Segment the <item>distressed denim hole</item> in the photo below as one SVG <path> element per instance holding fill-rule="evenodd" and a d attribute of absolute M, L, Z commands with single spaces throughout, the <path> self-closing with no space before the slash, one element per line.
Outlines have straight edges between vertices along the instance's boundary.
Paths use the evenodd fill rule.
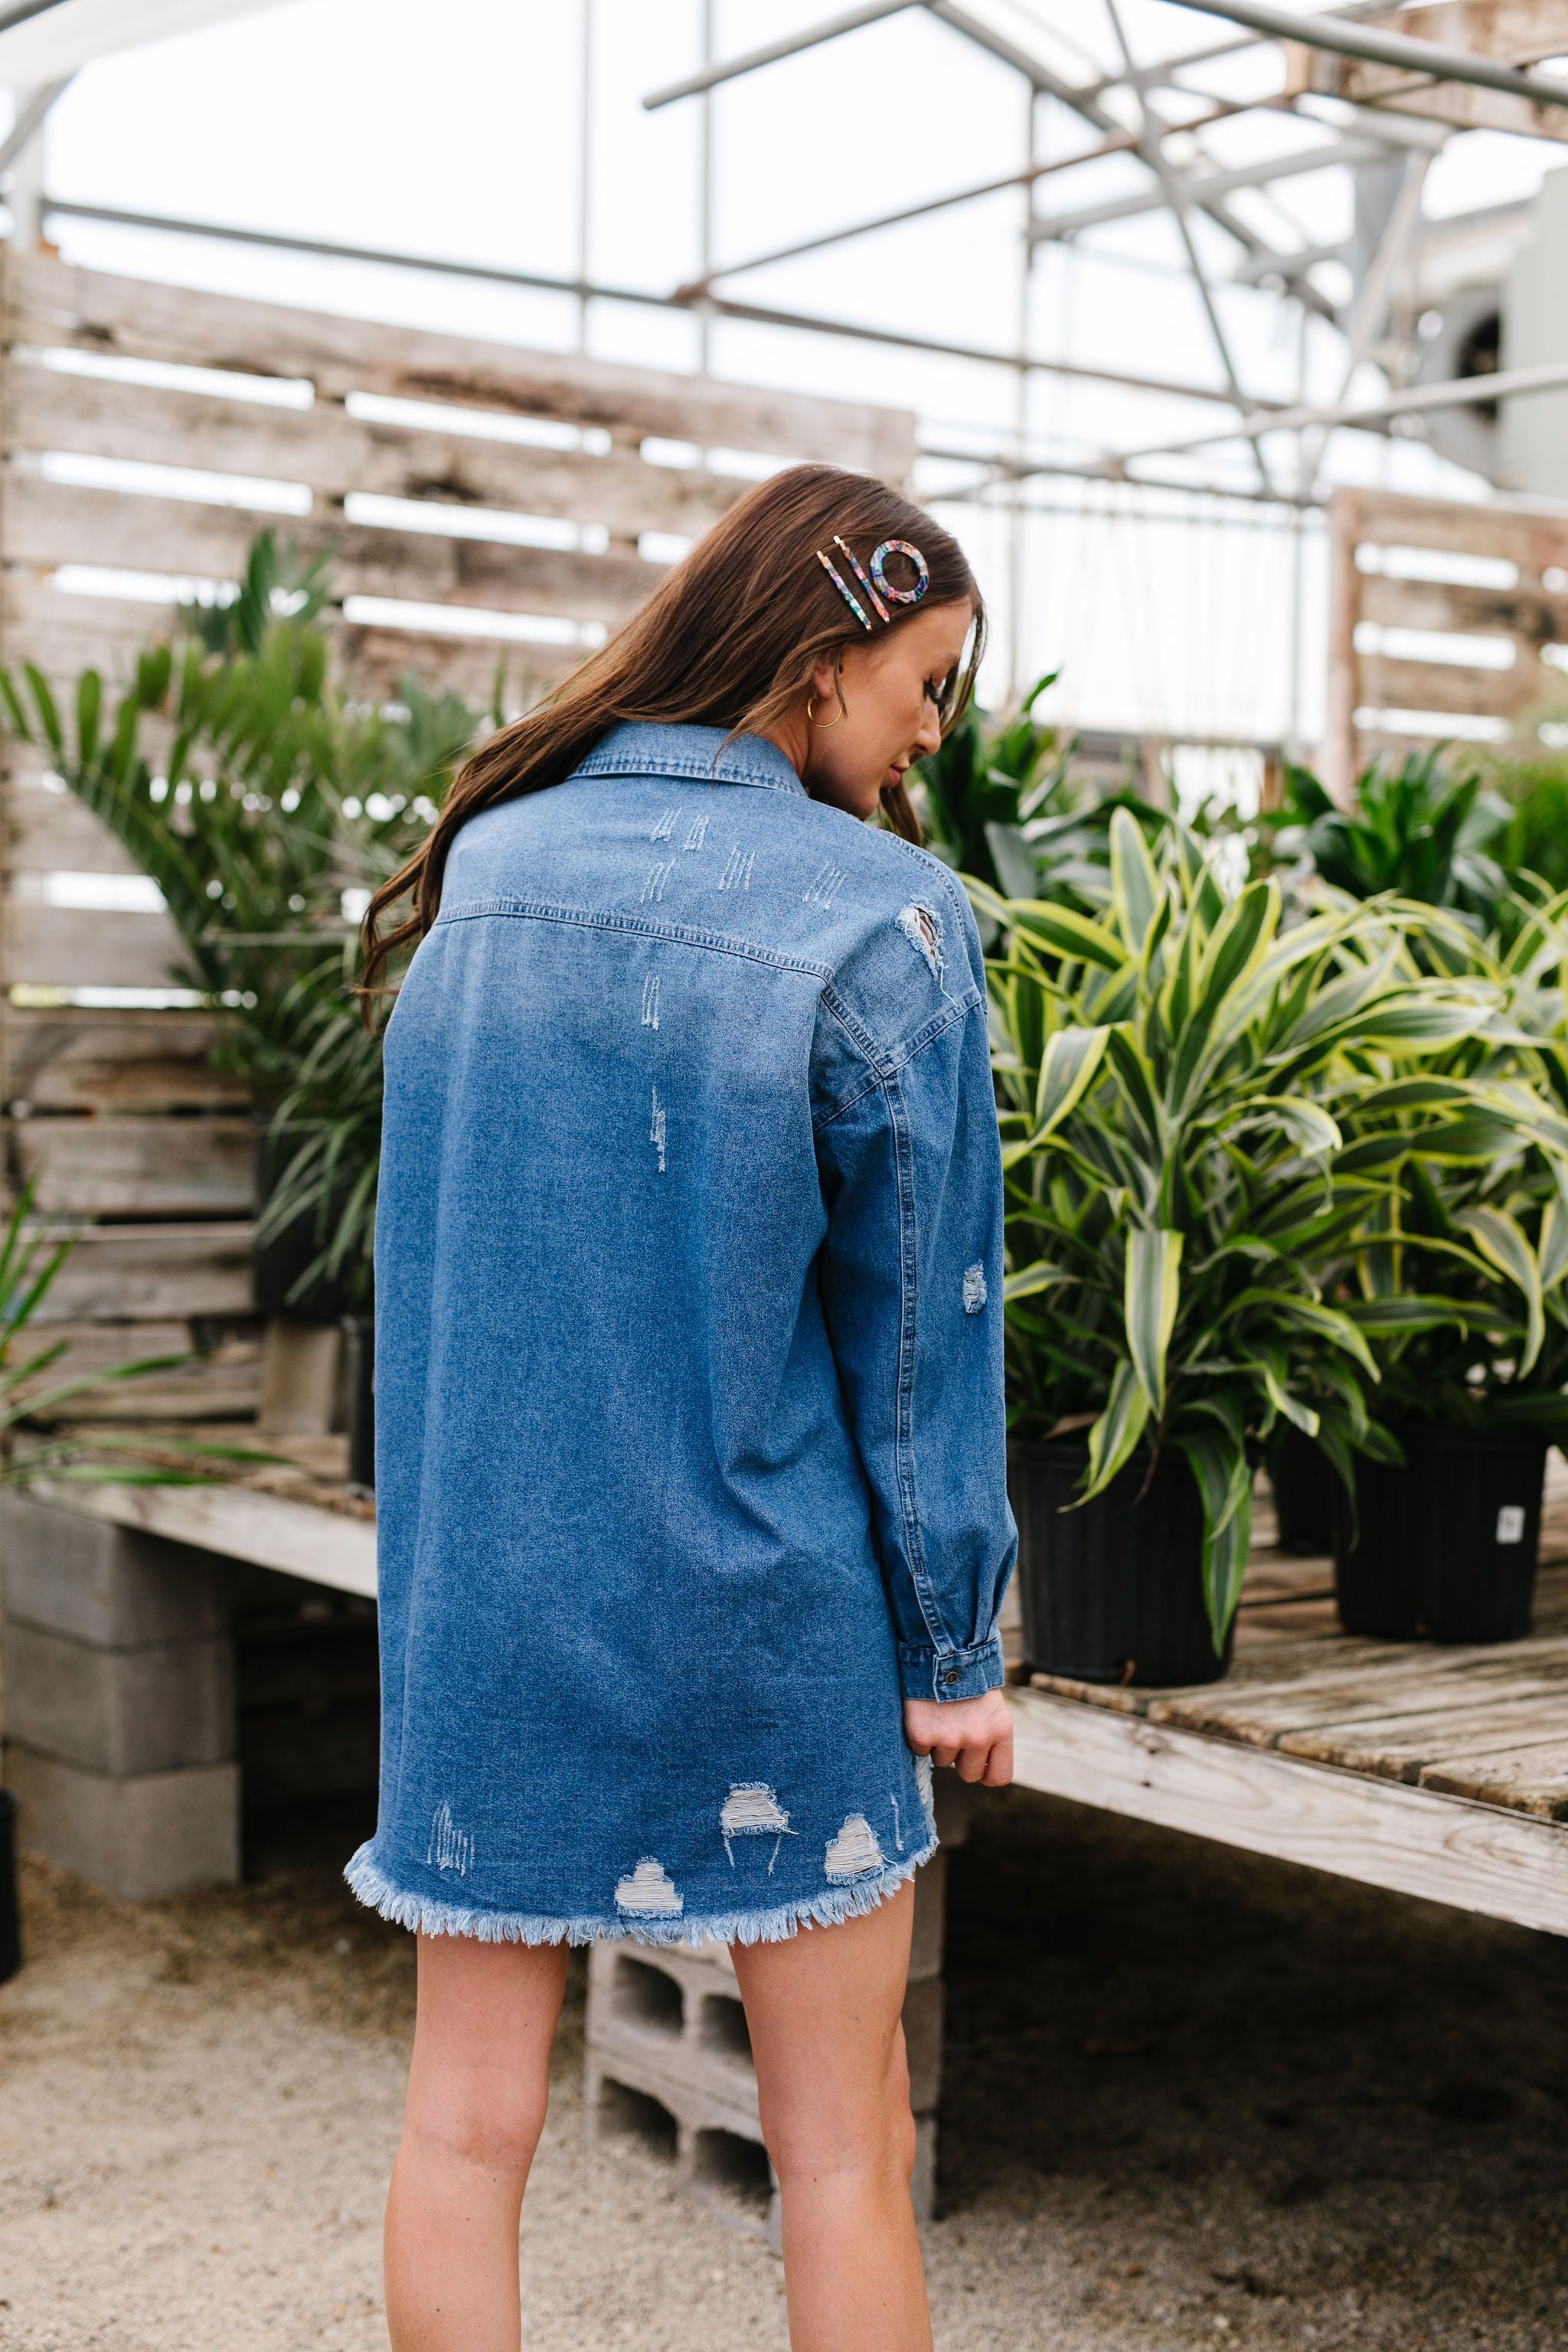
<path fill-rule="evenodd" d="M 963 1276 L 962 1295 L 964 1314 L 972 1316 L 979 1314 L 987 1304 L 988 1291 L 983 1265 L 977 1264 L 965 1270 Z"/>
<path fill-rule="evenodd" d="M 904 937 L 923 958 L 933 975 L 940 978 L 944 967 L 943 932 L 940 919 L 933 909 L 919 902 L 911 902 L 901 909 L 897 919 L 899 927 Z"/>

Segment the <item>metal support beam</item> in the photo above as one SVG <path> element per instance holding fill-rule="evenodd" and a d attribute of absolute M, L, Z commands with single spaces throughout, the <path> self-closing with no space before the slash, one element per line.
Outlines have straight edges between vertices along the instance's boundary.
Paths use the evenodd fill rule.
<path fill-rule="evenodd" d="M 1103 0 L 1128 79 L 1134 91 L 1145 126 L 1140 152 L 1154 172 L 1171 208 L 1215 351 L 1237 411 L 1245 416 L 1248 404 L 1193 233 L 1187 183 L 1164 154 L 1163 142 L 1171 126 L 1149 104 L 1144 81 L 1135 68 L 1116 0 Z M 1259 444 L 1251 444 L 1260 486 L 1267 491 L 1274 488 Z"/>
<path fill-rule="evenodd" d="M 723 84 L 920 4 L 924 0 L 867 0 L 865 4 L 804 31 L 717 63 L 708 63 L 699 71 L 647 93 L 641 101 L 645 110 L 655 110 L 682 99 L 705 93 Z"/>
<path fill-rule="evenodd" d="M 1266 0 L 1173 0 L 1173 4 L 1240 24 L 1268 37 L 1297 42 L 1428 77 L 1436 81 L 1454 80 L 1493 89 L 1538 103 L 1568 105 L 1568 81 L 1484 58 L 1472 53 L 1358 23 L 1342 16 L 1315 13 L 1301 15 L 1266 4 Z"/>
<path fill-rule="evenodd" d="M 1189 199 L 1211 211 L 1218 199 L 1237 191 L 1265 186 L 1278 180 L 1304 175 L 1321 169 L 1384 160 L 1385 152 L 1368 140 L 1342 140 L 1188 180 Z M 1032 233 L 1037 240 L 1052 240 L 1078 234 L 1081 230 L 1163 209 L 1166 199 L 1159 188 L 1150 188 L 1134 194 L 1060 214 L 1038 224 Z"/>
<path fill-rule="evenodd" d="M 1124 131 L 1075 155 L 1029 165 L 1024 169 L 889 212 L 876 215 L 714 268 L 708 276 L 679 289 L 676 299 L 689 299 L 715 279 L 741 275 L 1013 188 L 1031 186 L 1037 180 L 1112 154 L 1135 150 L 1139 143 L 1137 134 Z"/>
<path fill-rule="evenodd" d="M 1348 406 L 1286 408 L 1267 416 L 1252 415 L 1237 425 L 1178 442 L 1168 441 L 1110 456 L 1101 465 L 1112 478 L 1120 478 L 1125 467 L 1149 457 L 1189 454 L 1240 438 L 1254 439 L 1271 432 L 1322 427 L 1328 430 L 1373 428 L 1399 417 L 1443 408 L 1532 394 L 1568 388 L 1568 361 L 1560 361 L 1403 389 L 1372 403 Z"/>
<path fill-rule="evenodd" d="M 1356 296 L 1347 331 L 1348 351 L 1336 402 L 1342 404 L 1348 397 L 1357 372 L 1380 336 L 1388 308 L 1395 271 L 1421 216 L 1422 195 L 1431 159 L 1415 152 L 1406 154 L 1398 193 L 1374 254 Z M 1320 427 L 1314 435 L 1302 432 L 1300 446 L 1300 487 L 1314 496 L 1329 439 L 1329 429 Z"/>

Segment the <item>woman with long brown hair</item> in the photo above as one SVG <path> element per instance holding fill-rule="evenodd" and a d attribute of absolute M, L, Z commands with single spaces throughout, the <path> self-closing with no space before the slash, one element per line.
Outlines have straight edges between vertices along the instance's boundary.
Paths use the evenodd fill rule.
<path fill-rule="evenodd" d="M 366 922 L 370 982 L 417 942 L 387 1028 L 385 1136 L 378 1221 L 378 1490 L 383 1664 L 383 1789 L 377 1833 L 348 1867 L 357 1894 L 419 1935 L 418 2011 L 406 2119 L 387 2210 L 387 2298 L 395 2352 L 515 2352 L 520 2337 L 517 2219 L 538 2136 L 569 1946 L 599 1939 L 729 1944 L 747 2013 L 765 2140 L 778 2181 L 794 2352 L 929 2352 L 931 2335 L 909 2189 L 914 2146 L 900 2023 L 916 1869 L 935 1849 L 931 1764 L 999 1786 L 1012 1771 L 995 1614 L 1013 1559 L 1003 1424 L 1001 1180 L 979 943 L 962 888 L 922 850 L 904 778 L 964 705 L 984 634 L 982 601 L 959 547 L 930 517 L 872 478 L 805 465 L 753 489 L 675 567 L 640 613 L 554 696 L 494 737 L 463 770 L 422 854 L 375 898 Z"/>

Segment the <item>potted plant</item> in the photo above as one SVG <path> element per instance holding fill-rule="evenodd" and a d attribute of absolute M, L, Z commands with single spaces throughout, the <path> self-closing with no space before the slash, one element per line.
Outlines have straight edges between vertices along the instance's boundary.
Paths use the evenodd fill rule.
<path fill-rule="evenodd" d="M 1347 1475 L 1354 1451 L 1392 1452 L 1370 1414 L 1372 1305 L 1353 1315 L 1321 1294 L 1379 1180 L 1342 1170 L 1337 1103 L 1373 1059 L 1386 1071 L 1471 1033 L 1494 1009 L 1485 989 L 1396 970 L 1400 929 L 1382 909 L 1339 906 L 1280 932 L 1278 887 L 1261 880 L 1227 899 L 1191 835 L 1169 826 L 1156 856 L 1130 813 L 1117 809 L 1109 824 L 1112 902 L 1106 919 L 969 885 L 1004 944 L 989 967 L 1007 1198 L 1007 1312 L 1012 1465 L 1027 1653 L 1033 1665 L 1089 1680 L 1200 1681 L 1223 1673 L 1249 1545 L 1255 1455 L 1282 1419 L 1318 1440 Z"/>
<path fill-rule="evenodd" d="M 218 1024 L 215 1062 L 244 1081 L 258 1126 L 258 1187 L 264 1213 L 312 1137 L 294 1125 L 305 1065 L 318 1062 L 323 1004 L 345 1004 L 353 975 L 358 914 L 369 891 L 402 864 L 423 837 L 451 773 L 474 734 L 479 716 L 463 699 L 403 678 L 397 704 L 374 708 L 350 701 L 331 682 L 328 594 L 320 562 L 308 567 L 263 533 L 254 544 L 239 593 L 227 606 L 187 610 L 180 640 L 147 652 L 111 711 L 97 672 L 83 674 L 66 716 L 36 667 L 0 677 L 0 698 L 14 732 L 44 750 L 54 768 L 158 886 L 182 943 L 171 980 L 199 993 Z M 337 1278 L 350 1262 L 341 1252 L 323 1263 L 321 1202 L 307 1217 L 262 1216 L 255 1273 L 258 1311 L 333 1322 L 354 1303 Z M 354 1173 L 345 1193 L 324 1209 L 355 1219 Z M 167 752 L 147 749 L 153 722 L 168 728 Z"/>
<path fill-rule="evenodd" d="M 1403 1458 L 1360 1470 L 1357 1522 L 1342 1510 L 1336 1538 L 1336 1581 L 1346 1630 L 1406 1640 L 1424 1629 L 1445 1642 L 1518 1639 L 1530 1631 L 1546 1447 L 1568 1428 L 1568 1019 L 1562 989 L 1568 968 L 1568 893 L 1536 907 L 1517 899 L 1508 913 L 1509 947 L 1480 942 L 1468 926 L 1449 920 L 1428 933 L 1429 951 L 1447 971 L 1475 978 L 1504 993 L 1497 1016 L 1435 1060 L 1418 1079 L 1388 1088 L 1369 1076 L 1342 1113 L 1350 1166 L 1378 1177 L 1379 1189 L 1354 1239 L 1351 1312 L 1373 1309 L 1384 1410 Z"/>

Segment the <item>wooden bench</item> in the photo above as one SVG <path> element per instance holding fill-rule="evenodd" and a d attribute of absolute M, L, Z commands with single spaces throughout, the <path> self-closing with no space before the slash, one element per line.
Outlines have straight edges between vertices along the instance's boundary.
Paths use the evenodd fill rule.
<path fill-rule="evenodd" d="M 1232 1673 L 1211 1686 L 1163 1691 L 1093 1686 L 1040 1675 L 1008 1692 L 1016 1719 L 1017 1780 L 1020 1785 L 1394 1890 L 1568 1936 L 1568 1470 L 1551 1455 L 1535 1632 L 1521 1643 L 1464 1649 L 1354 1640 L 1338 1630 L 1330 1559 L 1291 1559 L 1271 1549 L 1272 1521 L 1258 1509 L 1258 1543 L 1244 1593 Z"/>

